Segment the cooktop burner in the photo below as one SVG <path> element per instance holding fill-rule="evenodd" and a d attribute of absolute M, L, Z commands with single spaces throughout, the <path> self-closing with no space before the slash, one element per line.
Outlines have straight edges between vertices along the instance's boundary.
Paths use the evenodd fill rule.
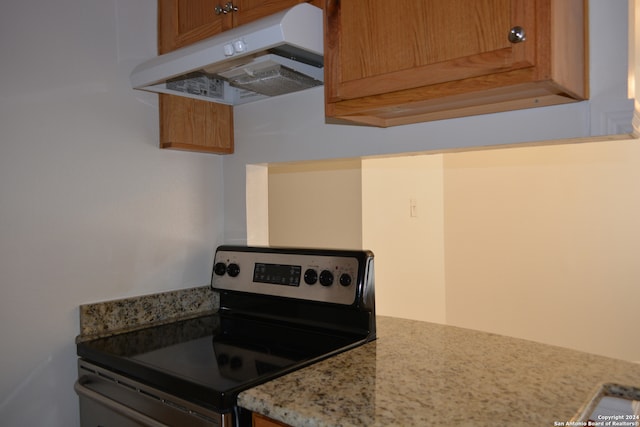
<path fill-rule="evenodd" d="M 362 338 L 349 334 L 331 334 L 299 328 L 292 325 L 272 324 L 262 321 L 216 314 L 85 342 L 78 345 L 78 355 L 150 385 L 163 389 L 169 388 L 179 397 L 220 410 L 235 403 L 235 397 L 239 391 L 341 351 L 362 343 Z"/>

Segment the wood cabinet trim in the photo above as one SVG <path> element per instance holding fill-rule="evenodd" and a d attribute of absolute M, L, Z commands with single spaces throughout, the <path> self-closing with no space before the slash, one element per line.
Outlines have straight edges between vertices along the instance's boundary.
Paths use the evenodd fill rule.
<path fill-rule="evenodd" d="M 374 79 L 362 79 L 341 83 L 334 98 L 328 99 L 331 102 L 368 96 L 448 82 L 455 80 L 462 80 L 467 78 L 499 73 L 521 68 L 531 67 L 535 64 L 524 60 L 517 63 L 509 63 L 513 52 L 509 49 L 500 49 L 502 50 L 482 54 L 471 57 L 458 58 L 454 60 L 395 72 L 382 75 Z"/>
<path fill-rule="evenodd" d="M 253 427 L 290 427 L 289 425 L 273 419 L 260 414 L 254 412 L 252 415 L 252 421 Z"/>

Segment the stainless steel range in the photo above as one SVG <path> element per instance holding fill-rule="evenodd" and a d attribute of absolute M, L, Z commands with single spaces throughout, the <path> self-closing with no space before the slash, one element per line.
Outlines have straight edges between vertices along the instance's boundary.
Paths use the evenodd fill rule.
<path fill-rule="evenodd" d="M 216 250 L 211 287 L 220 293 L 220 310 L 215 314 L 79 343 L 77 347 L 79 375 L 75 388 L 80 397 L 81 426 L 127 427 L 133 426 L 242 426 L 251 424 L 250 415 L 236 405 L 237 395 L 242 391 L 376 338 L 373 254 L 367 251 L 221 246 Z"/>

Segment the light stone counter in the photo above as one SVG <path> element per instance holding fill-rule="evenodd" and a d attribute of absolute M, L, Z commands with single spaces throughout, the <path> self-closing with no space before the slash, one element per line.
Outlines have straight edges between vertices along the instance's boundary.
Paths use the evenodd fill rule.
<path fill-rule="evenodd" d="M 640 365 L 534 342 L 448 326 L 379 316 L 377 320 L 378 340 L 241 393 L 238 400 L 240 406 L 294 426 L 499 426 L 557 426 L 570 420 L 595 391 L 600 383 L 613 382 L 636 387 L 640 386 Z"/>
<path fill-rule="evenodd" d="M 217 310 L 219 306 L 219 295 L 208 286 L 198 287 L 178 290 L 81 305 L 79 310 L 80 324 L 80 334 L 76 337 L 76 342 L 112 335 L 138 329 L 149 326 L 157 325 L 209 314 Z"/>

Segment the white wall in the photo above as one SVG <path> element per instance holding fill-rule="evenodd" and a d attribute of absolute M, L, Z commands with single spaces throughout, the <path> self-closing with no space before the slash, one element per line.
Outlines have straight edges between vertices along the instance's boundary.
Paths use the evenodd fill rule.
<path fill-rule="evenodd" d="M 0 355 L 0 424 L 7 427 L 44 426 L 70 427 L 79 424 L 77 400 L 72 387 L 76 377 L 74 340 L 78 331 L 78 306 L 83 303 L 203 285 L 208 281 L 214 249 L 222 235 L 222 165 L 220 156 L 159 150 L 158 146 L 157 96 L 131 91 L 127 77 L 133 66 L 156 53 L 156 0 L 28 0 L 5 3 L 0 14 L 0 220 L 0 336 L 3 340 Z"/>

